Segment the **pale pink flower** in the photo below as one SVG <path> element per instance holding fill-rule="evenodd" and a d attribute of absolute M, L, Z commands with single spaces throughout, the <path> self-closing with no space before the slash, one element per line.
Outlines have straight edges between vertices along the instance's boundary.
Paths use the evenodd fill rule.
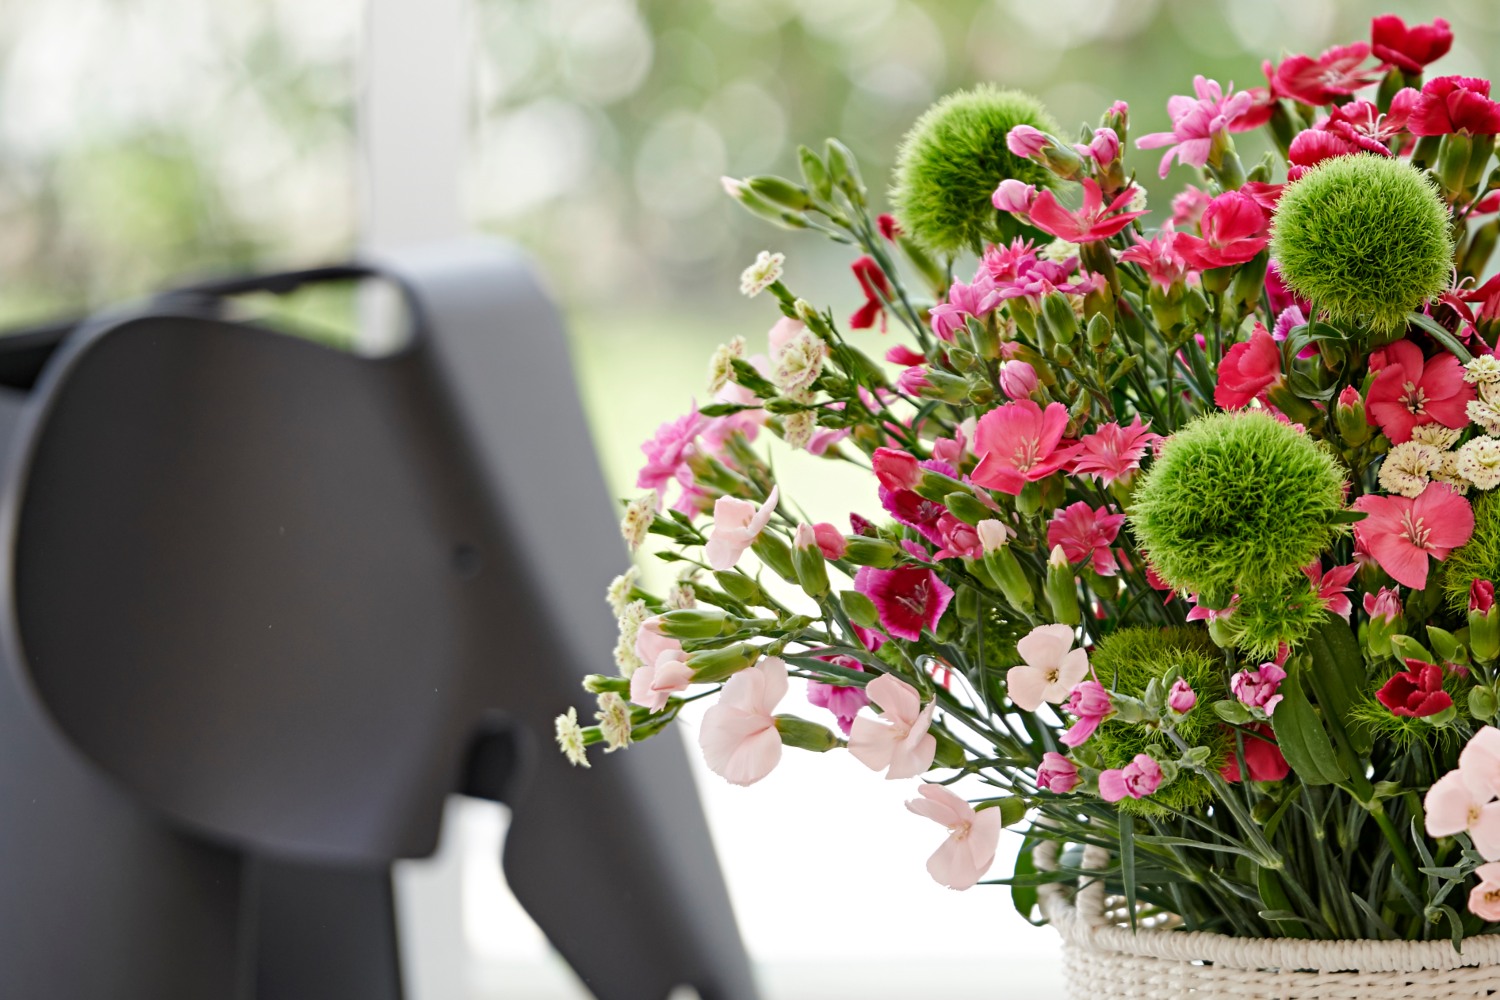
<path fill-rule="evenodd" d="M 1086 650 L 1072 647 L 1075 640 L 1073 628 L 1065 624 L 1048 624 L 1035 627 L 1017 643 L 1017 652 L 1025 663 L 1007 670 L 1007 685 L 1011 701 L 1026 711 L 1035 711 L 1044 702 L 1059 704 L 1067 700 L 1073 689 L 1088 675 L 1089 665 Z"/>
<path fill-rule="evenodd" d="M 1077 787 L 1081 780 L 1076 765 L 1065 756 L 1054 751 L 1049 751 L 1043 754 L 1043 759 L 1037 770 L 1037 788 L 1064 795 Z"/>
<path fill-rule="evenodd" d="M 1467 775 L 1470 785 L 1481 792 L 1500 797 L 1500 730 L 1492 726 L 1484 726 L 1471 738 L 1460 755 L 1459 761 L 1460 769 Z"/>
<path fill-rule="evenodd" d="M 1461 767 L 1445 775 L 1432 785 L 1425 798 L 1425 816 L 1427 833 L 1434 837 L 1448 837 L 1465 831 L 1473 842 L 1475 849 L 1487 859 L 1500 859 L 1500 802 L 1495 801 L 1489 789 L 1482 787 Z"/>
<path fill-rule="evenodd" d="M 1089 563 L 1100 576 L 1114 576 L 1118 571 L 1118 561 L 1109 546 L 1114 542 L 1125 519 L 1125 514 L 1107 514 L 1101 509 L 1096 511 L 1084 501 L 1079 501 L 1058 511 L 1047 525 L 1047 543 L 1049 547 L 1061 546 L 1069 564 Z"/>
<path fill-rule="evenodd" d="M 1128 796 L 1138 800 L 1155 792 L 1162 783 L 1162 771 L 1159 763 L 1147 754 L 1139 753 L 1124 769 L 1107 769 L 1099 775 L 1100 796 L 1109 802 L 1117 802 Z"/>
<path fill-rule="evenodd" d="M 779 498 L 779 487 L 773 487 L 766 501 L 758 510 L 752 502 L 722 495 L 716 502 L 714 509 L 714 524 L 704 552 L 707 561 L 714 570 L 727 570 L 733 568 L 743 553 L 755 540 L 771 518 Z"/>
<path fill-rule="evenodd" d="M 943 785 L 923 784 L 918 789 L 921 798 L 909 801 L 906 806 L 911 812 L 937 822 L 948 830 L 948 838 L 929 859 L 926 869 L 938 883 L 952 889 L 963 890 L 972 887 L 993 863 L 1003 822 L 999 808 L 975 811 L 969 803 Z"/>
<path fill-rule="evenodd" d="M 1275 662 L 1265 662 L 1256 670 L 1242 670 L 1233 675 L 1230 680 L 1231 691 L 1239 702 L 1249 708 L 1262 710 L 1266 716 L 1270 717 L 1283 697 L 1279 692 L 1279 686 L 1287 675 L 1285 670 Z"/>
<path fill-rule="evenodd" d="M 678 419 L 660 424 L 653 438 L 641 444 L 641 451 L 647 456 L 647 462 L 639 471 L 636 483 L 640 488 L 656 490 L 659 496 L 663 495 L 666 485 L 677 476 L 691 452 L 692 444 L 708 423 L 708 418 L 702 417 L 695 408 Z"/>
<path fill-rule="evenodd" d="M 853 721 L 847 747 L 853 756 L 872 770 L 887 770 L 886 779 L 914 777 L 926 771 L 932 764 L 936 751 L 936 739 L 929 731 L 936 703 L 921 707 L 919 692 L 909 684 L 889 674 L 883 674 L 866 685 L 866 696 L 882 711 L 879 720 L 860 715 Z"/>
<path fill-rule="evenodd" d="M 642 662 L 630 676 L 630 700 L 654 713 L 662 710 L 672 695 L 687 689 L 692 681 L 692 669 L 680 642 L 662 633 L 660 627 L 660 616 L 644 620 L 637 633 L 635 652 Z"/>
<path fill-rule="evenodd" d="M 1037 195 L 1035 186 L 1012 178 L 1008 178 L 1001 181 L 992 196 L 992 202 L 995 208 L 1000 211 L 1021 214 L 1028 213 Z"/>
<path fill-rule="evenodd" d="M 788 317 L 782 317 L 773 326 L 768 333 L 768 347 L 772 364 L 776 362 L 789 343 L 802 333 L 805 328 L 805 324 L 798 320 Z"/>
<path fill-rule="evenodd" d="M 1107 690 L 1096 680 L 1085 680 L 1075 687 L 1066 704 L 1067 710 L 1077 718 L 1073 725 L 1059 736 L 1059 741 L 1068 747 L 1076 747 L 1087 741 L 1102 722 L 1112 714 L 1114 710 Z"/>
<path fill-rule="evenodd" d="M 1172 686 L 1168 694 L 1167 705 L 1173 712 L 1184 714 L 1194 708 L 1197 702 L 1197 695 L 1185 679 L 1178 678 Z"/>
<path fill-rule="evenodd" d="M 1075 474 L 1091 476 L 1106 487 L 1117 481 L 1129 481 L 1134 471 L 1138 469 L 1148 447 L 1160 440 L 1161 436 L 1149 430 L 1149 423 L 1143 423 L 1137 415 L 1128 426 L 1122 428 L 1115 422 L 1103 423 L 1096 431 L 1081 438 L 1077 449 L 1073 470 Z"/>
<path fill-rule="evenodd" d="M 1215 141 L 1227 136 L 1235 120 L 1251 110 L 1255 97 L 1248 91 L 1234 93 L 1232 85 L 1227 94 L 1217 82 L 1200 76 L 1194 78 L 1195 97 L 1177 95 L 1168 100 L 1168 111 L 1172 121 L 1172 131 L 1144 135 L 1137 140 L 1137 147 L 1143 149 L 1169 147 L 1159 164 L 1159 176 L 1165 178 L 1169 172 L 1174 158 L 1184 165 L 1203 167 L 1209 163 Z"/>
<path fill-rule="evenodd" d="M 1468 908 L 1470 912 L 1489 922 L 1500 921 L 1500 862 L 1490 862 L 1475 868 L 1475 874 L 1482 880 L 1471 891 L 1468 901 Z"/>
<path fill-rule="evenodd" d="M 704 713 L 699 740 L 708 767 L 733 784 L 744 786 L 755 783 L 767 775 L 780 760 L 782 745 L 773 712 L 788 690 L 787 666 L 779 657 L 767 656 L 753 667 L 738 672 L 725 683 L 717 703 Z"/>

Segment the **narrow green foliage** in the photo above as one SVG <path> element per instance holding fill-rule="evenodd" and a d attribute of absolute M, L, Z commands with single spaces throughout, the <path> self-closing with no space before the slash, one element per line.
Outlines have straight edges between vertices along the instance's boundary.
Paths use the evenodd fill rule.
<path fill-rule="evenodd" d="M 1442 585 L 1450 607 L 1459 614 L 1467 611 L 1471 585 L 1476 579 L 1493 581 L 1500 580 L 1500 499 L 1495 492 L 1479 492 L 1472 499 L 1475 527 L 1469 542 L 1451 553 L 1443 567 Z"/>
<path fill-rule="evenodd" d="M 1201 628 L 1177 627 L 1164 629 L 1124 628 L 1101 639 L 1089 660 L 1100 679 L 1113 690 L 1135 697 L 1144 695 L 1148 684 L 1175 671 L 1197 694 L 1197 704 L 1177 723 L 1177 732 L 1187 744 L 1211 746 L 1216 768 L 1233 748 L 1229 730 L 1220 723 L 1212 708 L 1212 702 L 1229 697 L 1221 655 Z M 1137 724 L 1108 721 L 1100 726 L 1093 741 L 1106 767 L 1123 768 L 1138 754 L 1155 745 L 1174 758 L 1178 752 L 1165 732 Z M 1120 810 L 1143 815 L 1161 815 L 1170 810 L 1182 810 L 1203 804 L 1213 793 L 1207 781 L 1200 775 L 1184 770 L 1173 782 L 1145 800 L 1123 799 L 1119 804 Z"/>
<path fill-rule="evenodd" d="M 1331 521 L 1342 508 L 1343 469 L 1323 444 L 1263 412 L 1251 412 L 1202 416 L 1172 437 L 1141 483 L 1128 515 L 1132 530 L 1163 578 L 1177 588 L 1197 592 L 1225 602 L 1236 592 L 1246 598 L 1280 591 L 1333 542 L 1340 528 Z"/>
<path fill-rule="evenodd" d="M 1006 145 L 1006 135 L 1014 126 L 1024 124 L 1055 134 L 1059 128 L 1037 99 L 1021 91 L 982 86 L 946 96 L 922 115 L 907 134 L 898 152 L 891 195 L 899 220 L 916 241 L 931 251 L 950 254 L 965 250 L 979 251 L 985 243 L 1001 240 L 1007 234 L 990 198 L 1002 179 L 1012 178 L 1040 186 L 1051 186 L 1056 179 L 1040 164 L 1011 154 Z"/>
<path fill-rule="evenodd" d="M 1433 184 L 1403 159 L 1361 154 L 1328 159 L 1285 188 L 1273 218 L 1272 254 L 1286 283 L 1339 324 L 1363 325 L 1377 332 L 1390 332 L 1404 323 L 1407 314 L 1441 292 L 1447 285 L 1454 262 L 1447 210 Z"/>

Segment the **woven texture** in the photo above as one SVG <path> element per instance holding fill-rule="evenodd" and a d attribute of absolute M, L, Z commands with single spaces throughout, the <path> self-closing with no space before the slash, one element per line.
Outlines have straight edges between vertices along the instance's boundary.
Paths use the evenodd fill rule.
<path fill-rule="evenodd" d="M 1260 998 L 1274 1000 L 1454 1000 L 1461 998 L 1500 997 L 1500 935 L 1466 939 L 1461 955 L 1447 942 L 1314 941 L 1236 938 L 1212 933 L 1175 931 L 1167 927 L 1143 927 L 1133 933 L 1124 923 L 1117 901 L 1106 898 L 1102 881 L 1095 880 L 1076 890 L 1058 884 L 1040 888 L 1042 912 L 1062 936 L 1068 995 L 1073 1000 L 1176 1000 L 1180 998 Z M 1056 868 L 1057 844 L 1044 841 L 1036 850 L 1037 867 L 1043 871 Z M 1104 868 L 1107 852 L 1090 846 L 1084 850 L 1084 868 Z"/>

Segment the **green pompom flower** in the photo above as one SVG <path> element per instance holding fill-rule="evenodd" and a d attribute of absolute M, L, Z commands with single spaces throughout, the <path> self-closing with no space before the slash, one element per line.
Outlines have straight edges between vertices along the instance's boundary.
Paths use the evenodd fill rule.
<path fill-rule="evenodd" d="M 1330 545 L 1340 530 L 1333 520 L 1343 507 L 1344 470 L 1326 447 L 1263 411 L 1204 415 L 1168 438 L 1159 457 L 1142 480 L 1128 514 L 1132 531 L 1163 579 L 1176 588 L 1199 593 L 1210 607 L 1224 607 L 1235 593 L 1245 598 L 1281 590 Z"/>
<path fill-rule="evenodd" d="M 1451 552 L 1442 567 L 1442 586 L 1450 607 L 1461 615 L 1468 610 L 1472 583 L 1476 580 L 1500 581 L 1500 492 L 1479 492 L 1472 499 L 1474 529 L 1469 541 Z"/>
<path fill-rule="evenodd" d="M 1403 159 L 1361 154 L 1327 159 L 1284 189 L 1273 218 L 1272 254 L 1287 285 L 1339 324 L 1363 325 L 1380 334 L 1400 328 L 1409 313 L 1440 293 L 1448 283 L 1454 261 L 1448 212 L 1433 184 Z"/>
<path fill-rule="evenodd" d="M 907 232 L 929 250 L 950 254 L 965 250 L 980 251 L 986 242 L 996 242 L 1019 233 L 1019 223 L 995 209 L 990 198 L 1001 181 L 1010 178 L 1040 186 L 1052 187 L 1056 178 L 1041 165 L 1010 153 L 1005 138 L 1013 127 L 1024 124 L 1055 134 L 1059 128 L 1037 99 L 1021 91 L 985 86 L 949 95 L 925 112 L 908 132 L 899 149 L 891 195 L 897 215 Z"/>
<path fill-rule="evenodd" d="M 1237 649 L 1257 659 L 1269 659 L 1275 656 L 1283 643 L 1292 648 L 1298 647 L 1327 617 L 1326 605 L 1308 579 L 1300 574 L 1283 587 L 1243 596 L 1224 623 Z"/>
<path fill-rule="evenodd" d="M 1191 746 L 1210 746 L 1212 767 L 1219 768 L 1233 747 L 1230 731 L 1221 725 L 1212 704 L 1229 697 L 1222 656 L 1203 629 L 1180 627 L 1167 629 L 1125 628 L 1102 638 L 1090 656 L 1090 662 L 1101 682 L 1119 693 L 1140 698 L 1152 680 L 1161 680 L 1173 671 L 1192 688 L 1197 697 L 1194 707 L 1180 717 L 1175 726 L 1178 735 Z M 1106 768 L 1122 768 L 1153 745 L 1174 759 L 1180 752 L 1163 730 L 1136 723 L 1109 720 L 1101 724 L 1091 742 Z M 1158 815 L 1167 810 L 1185 810 L 1201 804 L 1213 796 L 1211 786 L 1202 775 L 1184 769 L 1176 779 L 1145 799 L 1121 799 L 1119 809 L 1140 814 Z"/>

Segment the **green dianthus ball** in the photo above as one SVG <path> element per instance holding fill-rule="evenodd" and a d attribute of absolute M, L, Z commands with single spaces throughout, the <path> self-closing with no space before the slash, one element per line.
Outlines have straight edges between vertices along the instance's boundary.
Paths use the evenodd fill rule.
<path fill-rule="evenodd" d="M 994 209 L 991 198 L 1001 180 L 1011 178 L 1039 186 L 1052 187 L 1055 177 L 1039 164 L 1012 154 L 1005 145 L 1008 131 L 1022 123 L 1055 134 L 1059 128 L 1037 99 L 1021 91 L 984 86 L 946 96 L 922 115 L 907 134 L 898 151 L 891 196 L 899 219 L 908 233 L 930 250 L 945 253 L 982 249 L 984 243 L 1000 241 L 1019 232 L 1019 223 Z"/>
<path fill-rule="evenodd" d="M 1493 492 L 1480 492 L 1473 497 L 1474 531 L 1468 543 L 1451 552 L 1442 567 L 1442 580 L 1444 592 L 1451 608 L 1461 614 L 1468 610 L 1470 589 L 1475 580 L 1487 580 L 1500 583 L 1500 494 Z"/>
<path fill-rule="evenodd" d="M 1163 578 L 1175 588 L 1199 593 L 1211 606 L 1224 607 L 1234 593 L 1247 597 L 1280 590 L 1330 545 L 1340 530 L 1332 519 L 1343 507 L 1344 471 L 1330 452 L 1309 436 L 1262 411 L 1213 414 L 1196 419 L 1169 438 L 1140 485 L 1128 514 L 1133 532 Z"/>
<path fill-rule="evenodd" d="M 1136 697 L 1144 696 L 1148 684 L 1174 671 L 1193 688 L 1198 701 L 1176 724 L 1177 734 L 1191 746 L 1210 746 L 1212 767 L 1219 768 L 1234 746 L 1228 730 L 1221 725 L 1211 705 L 1229 696 L 1221 655 L 1203 629 L 1180 627 L 1167 629 L 1125 628 L 1101 639 L 1089 658 L 1100 680 L 1116 692 Z M 1174 759 L 1179 753 L 1164 731 L 1146 726 L 1111 720 L 1102 724 L 1091 741 L 1106 768 L 1123 768 L 1149 747 L 1159 747 Z M 1149 798 L 1121 800 L 1121 809 L 1146 814 L 1188 809 L 1207 801 L 1213 792 L 1204 776 L 1183 769 L 1172 783 L 1163 786 Z"/>
<path fill-rule="evenodd" d="M 1408 314 L 1441 292 L 1448 283 L 1454 261 L 1448 212 L 1433 184 L 1403 159 L 1361 154 L 1327 159 L 1284 189 L 1273 218 L 1272 254 L 1287 285 L 1338 323 L 1364 325 L 1379 333 L 1399 329 Z"/>
<path fill-rule="evenodd" d="M 1275 656 L 1283 643 L 1292 648 L 1298 648 L 1327 617 L 1325 603 L 1305 576 L 1299 574 L 1283 587 L 1244 596 L 1225 623 L 1236 648 L 1257 659 L 1268 659 Z"/>

